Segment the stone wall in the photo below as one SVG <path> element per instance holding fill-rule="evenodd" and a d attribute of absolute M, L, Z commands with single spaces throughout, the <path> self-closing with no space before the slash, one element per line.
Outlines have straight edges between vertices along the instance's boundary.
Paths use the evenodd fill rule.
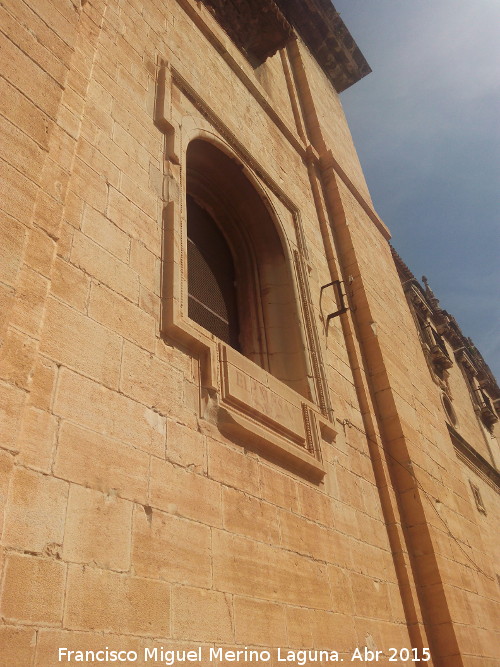
<path fill-rule="evenodd" d="M 254 69 L 202 4 L 193 0 L 46 0 L 32 4 L 21 0 L 3 3 L 1 123 L 4 149 L 0 257 L 1 545 L 1 666 L 54 666 L 58 649 L 137 651 L 142 665 L 144 647 L 311 648 L 336 650 L 347 661 L 357 646 L 384 651 L 377 664 L 388 664 L 389 648 L 431 647 L 434 665 L 494 665 L 498 588 L 493 530 L 499 490 L 455 453 L 439 391 L 430 374 L 387 242 L 389 235 L 373 208 L 336 91 L 299 39 Z M 303 337 L 310 396 L 304 397 L 191 323 L 186 313 L 185 206 L 186 145 L 197 136 L 213 142 L 243 166 L 245 175 L 266 198 L 289 262 L 298 315 L 283 322 Z M 457 368 L 453 379 L 464 437 L 485 458 L 496 443 L 478 422 Z M 340 300 L 328 283 L 341 279 L 349 311 L 326 322 Z M 468 479 L 479 487 L 487 513 L 478 512 Z M 252 379 L 242 390 L 230 370 Z"/>

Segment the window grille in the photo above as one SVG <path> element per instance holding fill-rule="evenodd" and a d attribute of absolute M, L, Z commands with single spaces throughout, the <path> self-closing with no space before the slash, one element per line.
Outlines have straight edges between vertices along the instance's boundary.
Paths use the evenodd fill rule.
<path fill-rule="evenodd" d="M 188 316 L 197 323 L 234 348 L 239 349 L 239 329 L 235 281 L 235 271 L 231 252 L 223 235 L 208 212 L 198 205 L 193 198 L 188 196 L 187 201 L 188 267 Z"/>

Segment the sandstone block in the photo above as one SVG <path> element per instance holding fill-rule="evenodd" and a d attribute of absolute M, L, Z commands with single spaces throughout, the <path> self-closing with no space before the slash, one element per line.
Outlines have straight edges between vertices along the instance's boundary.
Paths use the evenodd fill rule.
<path fill-rule="evenodd" d="M 159 204 L 159 199 L 155 193 L 151 190 L 148 177 L 142 183 L 138 183 L 123 173 L 120 185 L 120 191 L 131 201 L 148 217 L 155 220 L 157 216 L 157 208 Z"/>
<path fill-rule="evenodd" d="M 337 500 L 332 500 L 332 509 L 334 520 L 336 530 L 349 536 L 359 537 L 359 531 L 356 514 L 355 510 L 347 505 Z"/>
<path fill-rule="evenodd" d="M 2 626 L 0 629 L 0 667 L 24 667 L 33 663 L 36 641 L 36 633 L 34 629 L 11 626 Z"/>
<path fill-rule="evenodd" d="M 152 132 L 152 128 L 150 124 L 144 122 L 143 103 L 133 98 L 129 98 L 130 103 L 126 106 L 115 101 L 113 105 L 112 116 L 119 126 L 123 128 L 133 137 L 135 137 L 141 147 L 149 155 L 156 156 L 158 148 L 158 139 L 156 133 Z M 125 87 L 121 90 L 126 90 L 128 96 L 129 88 L 129 84 L 136 86 L 137 82 L 132 79 L 129 74 L 124 74 L 126 81 Z M 139 94 L 143 98 L 145 91 L 141 90 Z M 149 163 L 144 167 L 149 169 Z"/>
<path fill-rule="evenodd" d="M 110 331 L 84 315 L 52 299 L 48 300 L 46 323 L 41 342 L 41 350 L 55 360 L 87 375 L 107 385 L 116 387 L 118 383 L 121 353 L 121 338 L 116 334 Z"/>
<path fill-rule="evenodd" d="M 121 193 L 110 186 L 109 190 L 108 205 L 106 213 L 108 218 L 114 222 L 120 229 L 133 238 L 140 239 L 152 252 L 160 246 L 160 237 L 158 228 L 154 221 Z"/>
<path fill-rule="evenodd" d="M 143 452 L 132 448 L 118 441 L 81 428 L 64 421 L 61 428 L 54 469 L 54 475 L 83 486 L 88 486 L 107 494 L 115 493 L 119 496 L 142 503 L 146 502 L 149 462 L 149 456 Z"/>
<path fill-rule="evenodd" d="M 0 279 L 5 283 L 9 285 L 14 285 L 16 280 L 17 273 L 21 265 L 23 247 L 26 236 L 26 229 L 24 225 L 16 220 L 11 219 L 8 224 L 2 224 L 0 251 Z"/>
<path fill-rule="evenodd" d="M 128 263 L 130 251 L 130 237 L 121 230 L 115 225 L 105 216 L 99 212 L 87 206 L 83 216 L 82 229 L 83 233 L 109 252 L 115 257 L 123 262 Z"/>
<path fill-rule="evenodd" d="M 357 615 L 384 620 L 390 620 L 391 614 L 390 602 L 387 584 L 379 580 L 354 573 L 351 573 L 351 584 L 355 607 Z"/>
<path fill-rule="evenodd" d="M 5 545 L 28 551 L 41 553 L 47 550 L 50 554 L 61 545 L 64 531 L 68 491 L 68 484 L 62 481 L 24 468 L 16 468 L 13 475 L 10 499 L 6 513 L 3 540 Z"/>
<path fill-rule="evenodd" d="M 117 293 L 122 295 L 134 303 L 138 303 L 139 291 L 139 282 L 137 274 L 126 264 L 107 251 L 102 248 L 88 237 L 78 231 L 75 232 L 71 254 L 72 263 L 100 281 Z"/>
<path fill-rule="evenodd" d="M 181 373 L 147 352 L 130 343 L 125 341 L 123 351 L 121 389 L 125 394 L 147 406 L 156 409 L 162 414 L 167 416 L 173 412 L 176 405 L 182 402 L 183 394 Z"/>
<path fill-rule="evenodd" d="M 150 489 L 152 506 L 175 514 L 211 525 L 220 526 L 221 522 L 221 508 L 220 485 L 205 477 L 175 466 L 168 462 L 153 458 L 151 466 L 151 485 Z"/>
<path fill-rule="evenodd" d="M 171 420 L 167 420 L 167 444 L 166 453 L 167 459 L 175 463 L 184 467 L 189 467 L 200 473 L 206 472 L 207 465 L 206 462 L 206 440 L 204 435 L 190 428 Z"/>
<path fill-rule="evenodd" d="M 289 550 L 308 555 L 321 560 L 329 560 L 329 535 L 327 529 L 320 525 L 311 522 L 300 516 L 284 511 L 280 511 L 279 517 L 282 546 Z"/>
<path fill-rule="evenodd" d="M 10 324 L 20 330 L 34 337 L 38 337 L 43 318 L 45 302 L 49 286 L 48 281 L 43 277 L 25 265 L 20 271 L 15 302 L 11 312 Z"/>
<path fill-rule="evenodd" d="M 52 277 L 51 290 L 53 294 L 65 303 L 80 311 L 84 312 L 86 309 L 90 286 L 90 278 L 82 271 L 71 264 L 58 257 L 55 261 L 53 274 Z"/>
<path fill-rule="evenodd" d="M 285 606 L 288 638 L 288 645 L 297 649 L 313 647 L 312 626 L 312 613 L 309 608 Z"/>
<path fill-rule="evenodd" d="M 339 613 L 350 615 L 354 615 L 354 604 L 349 582 L 349 573 L 335 566 L 331 565 L 328 569 L 328 574 L 329 578 L 332 602 L 332 611 Z"/>
<path fill-rule="evenodd" d="M 33 173 L 33 169 L 30 170 L 30 166 L 41 164 L 44 156 L 44 151 L 37 143 L 5 118 L 0 118 L 0 138 L 3 148 L 3 156 L 6 161 L 16 169 L 29 178 L 36 181 L 37 172 Z M 2 25 L 4 19 L 10 18 L 11 27 L 13 22 L 3 8 L 0 14 L 2 18 Z"/>
<path fill-rule="evenodd" d="M 120 394 L 82 376 L 63 368 L 60 373 L 60 379 L 54 403 L 54 413 L 104 435 L 117 439 L 138 449 L 160 456 L 164 456 L 165 446 L 165 419 L 152 410 Z"/>
<path fill-rule="evenodd" d="M 75 232 L 73 228 L 70 224 L 65 223 L 61 225 L 59 233 L 59 240 L 57 246 L 57 255 L 65 260 L 69 262 L 73 241 L 74 234 Z"/>
<path fill-rule="evenodd" d="M 233 642 L 233 623 L 230 596 L 219 592 L 199 588 L 175 587 L 172 593 L 172 606 L 173 636 L 177 639 L 188 639 L 196 641 L 225 642 Z"/>
<path fill-rule="evenodd" d="M 84 201 L 80 195 L 84 193 L 78 194 L 70 190 L 69 190 L 66 197 L 64 211 L 64 221 L 76 229 L 80 229 L 82 224 L 83 214 L 85 206 Z"/>
<path fill-rule="evenodd" d="M 222 487 L 223 523 L 226 530 L 233 533 L 239 533 L 260 541 L 278 545 L 280 541 L 280 533 L 276 508 L 269 504 L 230 488 Z"/>
<path fill-rule="evenodd" d="M 4 45 L 5 76 L 16 88 L 22 92 L 50 117 L 54 118 L 61 94 L 61 89 L 57 83 L 33 61 L 14 44 L 7 40 Z"/>
<path fill-rule="evenodd" d="M 155 320 L 155 321 L 159 322 L 160 318 L 160 299 L 157 295 L 150 291 L 145 288 L 141 285 L 140 289 L 139 302 L 139 307 L 145 312 L 152 316 Z"/>
<path fill-rule="evenodd" d="M 328 548 L 329 550 L 328 561 L 340 567 L 348 568 L 352 568 L 352 559 L 351 546 L 352 540 L 349 536 L 337 531 L 330 531 L 328 534 Z"/>
<path fill-rule="evenodd" d="M 287 646 L 287 634 L 285 608 L 281 605 L 270 602 L 249 598 L 235 597 L 234 602 L 235 630 L 235 639 L 238 644 L 251 645 L 258 645 L 268 647 Z"/>
<path fill-rule="evenodd" d="M 48 278 L 50 275 L 54 257 L 56 253 L 56 242 L 48 236 L 45 231 L 35 227 L 30 230 L 30 234 L 26 250 L 25 261 L 28 266 L 35 271 Z"/>
<path fill-rule="evenodd" d="M 63 560 L 87 564 L 94 564 L 101 568 L 123 571 L 129 570 L 130 564 L 130 534 L 132 518 L 132 503 L 112 495 L 105 495 L 101 492 L 71 484 L 68 501 L 68 512 L 64 537 L 63 552 Z"/>
<path fill-rule="evenodd" d="M 211 584 L 211 536 L 209 527 L 181 519 L 157 510 L 147 510 L 137 505 L 134 515 L 132 562 L 135 573 L 140 576 L 163 579 L 167 581 L 184 584 L 195 584 L 199 586 L 209 588 Z"/>
<path fill-rule="evenodd" d="M 11 311 L 14 304 L 15 294 L 14 288 L 0 283 L 0 340 L 3 336 L 4 330 L 7 328 Z"/>
<path fill-rule="evenodd" d="M 377 548 L 368 543 L 355 540 L 350 540 L 350 546 L 352 561 L 352 566 L 357 571 L 372 577 L 386 581 L 395 581 L 395 576 L 393 569 L 393 561 L 390 551 Z"/>
<path fill-rule="evenodd" d="M 168 637 L 170 633 L 170 586 L 158 580 L 145 579 L 92 568 L 69 565 L 64 628 L 79 630 L 97 630 L 142 636 Z"/>
<path fill-rule="evenodd" d="M 344 468 L 340 466 L 337 469 L 337 479 L 340 496 L 340 500 L 349 506 L 359 509 L 364 510 L 363 498 L 360 478 Z"/>
<path fill-rule="evenodd" d="M 25 393 L 22 389 L 13 386 L 6 383 L 0 382 L 0 431 L 2 434 L 1 448 L 15 451 L 17 446 L 16 444 L 20 424 L 22 407 L 25 400 Z"/>
<path fill-rule="evenodd" d="M 57 419 L 50 413 L 31 406 L 28 406 L 25 410 L 18 441 L 19 455 L 18 461 L 24 465 L 46 472 L 50 471 L 54 451 L 57 426 Z"/>
<path fill-rule="evenodd" d="M 96 146 L 90 143 L 81 136 L 77 146 L 77 155 L 85 164 L 93 170 L 98 172 L 101 177 L 108 183 L 113 185 L 114 187 L 118 187 L 120 180 L 120 171 Z M 64 102 L 78 117 L 79 113 L 80 98 L 69 91 L 69 94 L 65 96 Z M 91 108 L 97 110 L 104 116 L 105 110 L 100 104 L 95 105 L 91 105 Z"/>
<path fill-rule="evenodd" d="M 9 220 L 12 219 L 22 222 L 30 217 L 37 191 L 36 185 L 30 180 L 20 174 L 19 172 L 2 160 L 1 165 L 3 180 L 2 186 L 0 192 L 2 196 L 3 210 Z M 19 260 L 14 256 L 13 261 L 16 266 Z M 8 281 L 11 283 L 13 278 L 11 276 Z M 7 265 L 11 264 L 10 260 Z"/>
<path fill-rule="evenodd" d="M 62 619 L 64 590 L 66 571 L 66 567 L 61 562 L 45 558 L 37 558 L 13 553 L 6 557 L 4 577 L 4 582 L 0 607 L 3 617 L 12 621 L 46 625 L 53 625 L 60 624 Z"/>
<path fill-rule="evenodd" d="M 33 138 L 42 148 L 47 149 L 48 145 L 48 130 L 49 120 L 47 116 L 28 99 L 23 95 L 13 86 L 5 82 L 3 85 L 3 94 L 0 103 L 0 110 L 2 114 L 12 122 L 16 124 L 18 128 Z"/>
<path fill-rule="evenodd" d="M 386 647 L 402 648 L 405 647 L 409 648 L 411 644 L 405 624 L 399 624 L 365 618 L 356 618 L 355 621 L 358 639 L 360 643 L 370 644 L 380 650 Z M 407 664 L 419 664 L 414 662 L 408 661 Z M 395 664 L 392 662 L 387 665 Z"/>
<path fill-rule="evenodd" d="M 339 652 L 348 652 L 352 650 L 356 647 L 357 638 L 354 618 L 340 614 L 319 610 L 315 610 L 311 612 L 312 614 L 312 626 L 314 647 L 318 649 L 325 649 L 336 650 Z"/>
<path fill-rule="evenodd" d="M 73 165 L 70 189 L 77 194 L 85 193 L 85 199 L 86 203 L 101 213 L 105 213 L 107 202 L 107 184 L 104 177 L 86 164 L 77 155 Z M 78 137 L 79 127 L 79 119 L 65 106 L 61 105 L 58 123 L 68 134 L 74 138 Z M 107 116 L 95 108 L 90 107 L 86 110 L 89 117 L 92 114 L 102 113 L 107 123 L 110 124 L 109 116 Z"/>
<path fill-rule="evenodd" d="M 158 291 L 157 277 L 160 273 L 158 264 L 159 258 L 154 254 L 142 243 L 136 239 L 132 239 L 130 253 L 130 265 L 139 275 L 141 284 L 151 291 L 157 293 Z"/>
<path fill-rule="evenodd" d="M 278 470 L 262 465 L 260 468 L 260 473 L 262 497 L 271 503 L 295 512 L 299 512 L 299 504 L 297 486 L 296 482 L 290 477 Z"/>
<path fill-rule="evenodd" d="M 60 201 L 49 194 L 49 193 L 42 190 L 38 196 L 34 208 L 34 217 L 38 226 L 46 231 L 51 237 L 56 238 L 59 236 L 60 225 L 63 209 Z"/>
<path fill-rule="evenodd" d="M 152 352 L 155 348 L 156 321 L 140 308 L 102 285 L 92 285 L 89 304 L 89 316 L 113 331 L 118 333 L 125 338 Z"/>
<path fill-rule="evenodd" d="M 329 527 L 333 527 L 334 523 L 334 518 L 332 510 L 332 501 L 330 497 L 325 494 L 315 490 L 314 488 L 304 484 L 298 484 L 298 493 L 300 500 L 301 513 L 308 518 L 313 521 L 320 523 Z"/>
<path fill-rule="evenodd" d="M 213 552 L 213 567 L 214 585 L 217 589 L 245 596 L 249 596 L 296 605 L 329 610 L 331 603 L 326 566 L 311 559 L 298 555 L 258 542 L 220 531 L 214 529 L 212 538 Z"/>
<path fill-rule="evenodd" d="M 240 452 L 233 448 L 223 445 L 212 438 L 208 438 L 208 469 L 210 477 L 230 486 L 240 489 L 256 496 L 260 495 L 259 488 L 259 465 L 257 460 L 254 456 Z"/>
<path fill-rule="evenodd" d="M 9 329 L 4 337 L 2 348 L 2 353 L 0 359 L 0 378 L 12 384 L 14 384 L 24 389 L 28 389 L 31 370 L 34 364 L 37 346 L 36 341 L 25 334 L 13 329 Z"/>
<path fill-rule="evenodd" d="M 10 478 L 11 476 L 14 464 L 14 456 L 4 450 L 0 450 L 0 535 L 3 529 L 4 513 L 7 502 L 7 496 Z"/>
<path fill-rule="evenodd" d="M 51 404 L 52 394 L 57 374 L 57 365 L 49 359 L 39 355 L 36 361 L 33 374 L 30 395 L 30 404 L 34 407 L 46 411 L 50 408 Z"/>

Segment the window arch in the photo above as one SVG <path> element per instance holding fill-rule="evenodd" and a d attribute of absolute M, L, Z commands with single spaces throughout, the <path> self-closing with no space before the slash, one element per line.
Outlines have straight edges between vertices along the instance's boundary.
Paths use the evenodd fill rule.
<path fill-rule="evenodd" d="M 186 157 L 186 208 L 188 247 L 187 281 L 188 287 L 188 314 L 189 318 L 306 397 L 311 398 L 307 369 L 305 345 L 301 330 L 298 307 L 290 261 L 267 202 L 247 176 L 243 165 L 205 139 L 195 139 L 188 145 Z"/>

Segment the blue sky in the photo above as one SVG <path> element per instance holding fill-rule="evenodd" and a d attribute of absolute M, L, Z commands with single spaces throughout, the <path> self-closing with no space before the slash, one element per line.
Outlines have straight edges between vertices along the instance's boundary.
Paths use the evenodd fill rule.
<path fill-rule="evenodd" d="M 374 72 L 340 95 L 377 212 L 391 230 L 393 245 L 418 279 L 425 275 L 444 309 L 456 318 L 465 335 L 471 337 L 500 381 L 500 39 L 500 2 L 495 0 L 334 0 L 334 4 Z"/>

